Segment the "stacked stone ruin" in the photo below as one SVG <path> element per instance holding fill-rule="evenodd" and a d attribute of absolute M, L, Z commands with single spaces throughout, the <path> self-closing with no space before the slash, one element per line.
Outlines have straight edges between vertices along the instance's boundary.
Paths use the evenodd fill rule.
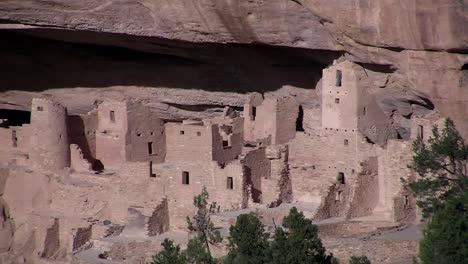
<path fill-rule="evenodd" d="M 321 97 L 321 124 L 309 123 L 305 118 L 299 131 L 297 124 L 301 109 L 294 97 L 276 97 L 253 93 L 240 113 L 228 108 L 219 117 L 203 120 L 185 120 L 181 122 L 167 122 L 161 119 L 140 101 L 125 100 L 121 101 L 106 100 L 87 114 L 69 116 L 65 107 L 50 99 L 36 97 L 31 104 L 31 123 L 20 126 L 3 125 L 0 129 L 0 156 L 3 167 L 0 171 L 0 205 L 4 206 L 4 200 L 9 201 L 9 209 L 0 214 L 0 241 L 5 241 L 14 235 L 39 246 L 30 248 L 42 258 L 66 258 L 67 254 L 78 250 L 92 240 L 121 233 L 153 237 L 172 229 L 183 229 L 186 225 L 185 217 L 193 213 L 193 197 L 205 187 L 210 194 L 210 200 L 217 202 L 219 212 L 256 207 L 274 207 L 284 203 L 299 203 L 317 208 L 314 219 L 338 217 L 345 219 L 373 216 L 385 221 L 410 222 L 417 218 L 415 202 L 399 180 L 403 177 L 412 180 L 414 173 L 406 166 L 411 156 L 411 140 L 399 140 L 396 133 L 387 123 L 381 122 L 383 113 L 365 88 L 360 85 L 366 74 L 359 65 L 344 60 L 323 70 Z M 411 139 L 428 134 L 432 125 L 441 120 L 435 115 L 430 117 L 414 118 Z M 12 230 L 11 215 L 15 216 L 16 224 L 25 224 L 21 229 Z M 0 249 L 9 247 L 0 243 Z"/>

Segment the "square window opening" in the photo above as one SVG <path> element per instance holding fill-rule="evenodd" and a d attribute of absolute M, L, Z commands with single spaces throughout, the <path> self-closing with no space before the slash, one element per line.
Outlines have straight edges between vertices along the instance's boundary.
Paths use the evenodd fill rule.
<path fill-rule="evenodd" d="M 43 107 L 41 106 L 37 106 L 37 111 L 43 111 Z"/>
<path fill-rule="evenodd" d="M 222 147 L 225 148 L 230 148 L 231 146 L 230 141 L 228 140 L 222 140 Z"/>
<path fill-rule="evenodd" d="M 232 191 L 233 187 L 233 177 L 227 177 L 227 189 L 231 189 Z"/>
<path fill-rule="evenodd" d="M 335 104 L 339 104 L 340 103 L 340 99 L 339 98 L 335 98 Z"/>
<path fill-rule="evenodd" d="M 180 132 L 180 135 L 184 135 L 185 133 L 182 129 Z"/>
<path fill-rule="evenodd" d="M 201 136 L 201 132 L 197 132 L 197 134 L 196 132 L 197 136 Z"/>
<path fill-rule="evenodd" d="M 182 184 L 185 185 L 189 185 L 190 180 L 189 177 L 189 172 L 185 171 L 183 171 L 182 174 Z"/>

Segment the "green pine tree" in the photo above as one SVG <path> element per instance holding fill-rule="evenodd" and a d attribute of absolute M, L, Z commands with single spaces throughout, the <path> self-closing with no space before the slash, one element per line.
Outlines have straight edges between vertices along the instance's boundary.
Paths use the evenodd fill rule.
<path fill-rule="evenodd" d="M 265 232 L 264 226 L 258 218 L 256 214 L 252 213 L 247 214 L 242 214 L 237 217 L 236 224 L 230 227 L 230 234 L 228 246 L 229 252 L 224 263 L 229 264 L 264 264 L 269 248 L 268 240 L 269 234 Z"/>
<path fill-rule="evenodd" d="M 285 217 L 282 224 L 283 228 L 280 227 L 276 229 L 271 246 L 271 257 L 268 263 L 275 264 L 290 264 L 313 263 L 327 264 L 332 263 L 333 259 L 334 259 L 332 255 L 327 255 L 320 239 L 317 234 L 317 226 L 313 224 L 311 220 L 306 218 L 303 213 L 298 211 L 294 206 L 290 211 L 288 216 Z"/>
<path fill-rule="evenodd" d="M 198 250 L 201 250 L 200 246 L 204 247 L 203 248 L 203 252 L 201 254 L 203 257 L 205 254 L 209 257 L 209 261 L 214 261 L 210 249 L 210 245 L 214 245 L 219 243 L 223 240 L 220 234 L 220 227 L 215 227 L 211 219 L 211 215 L 215 212 L 217 205 L 215 202 L 208 205 L 209 194 L 204 186 L 202 193 L 194 197 L 194 205 L 197 209 L 196 214 L 191 218 L 187 216 L 188 229 L 196 234 L 195 238 L 189 241 L 189 247 L 192 241 L 192 246 Z M 190 259 L 197 259 L 199 256 L 192 257 L 191 253 L 197 253 L 194 251 L 190 250 L 189 251 L 190 247 L 187 248 L 187 257 Z M 212 263 L 210 262 L 192 262 L 195 263 Z"/>
<path fill-rule="evenodd" d="M 216 263 L 214 258 L 212 257 L 203 241 L 197 237 L 196 237 L 188 241 L 187 248 L 185 251 L 185 255 L 187 256 L 187 263 L 202 264 L 212 264 Z"/>
<path fill-rule="evenodd" d="M 153 256 L 153 261 L 149 264 L 184 264 L 186 263 L 186 259 L 185 255 L 181 252 L 179 245 L 175 246 L 172 240 L 170 240 L 166 238 L 161 244 L 163 246 L 163 250 L 158 253 L 157 255 Z"/>
<path fill-rule="evenodd" d="M 409 186 L 418 199 L 418 204 L 423 210 L 424 216 L 427 217 L 439 209 L 451 197 L 456 196 L 460 193 L 468 191 L 468 178 L 466 165 L 468 154 L 468 147 L 461 136 L 456 129 L 452 120 L 446 119 L 444 128 L 440 131 L 438 127 L 434 125 L 433 132 L 433 136 L 429 138 L 427 143 L 424 143 L 422 139 L 418 138 L 413 145 L 413 150 L 414 154 L 412 167 L 417 171 L 420 176 L 418 180 L 409 184 Z"/>
<path fill-rule="evenodd" d="M 414 153 L 412 166 L 418 173 L 420 178 L 408 185 L 418 199 L 418 204 L 423 210 L 423 214 L 428 220 L 428 224 L 425 229 L 423 239 L 420 243 L 420 259 L 423 264 L 468 263 L 468 178 L 467 169 L 468 147 L 450 119 L 447 119 L 441 132 L 436 125 L 433 129 L 433 135 L 425 144 L 420 137 L 414 142 L 413 149 Z"/>
<path fill-rule="evenodd" d="M 420 259 L 423 264 L 435 264 L 468 263 L 468 191 L 459 196 L 450 198 L 443 207 L 435 212 L 432 217 L 424 232 L 424 237 L 420 244 Z"/>
<path fill-rule="evenodd" d="M 352 256 L 350 259 L 349 264 L 371 264 L 370 260 L 366 257 L 368 256 L 361 255 L 363 256 Z"/>

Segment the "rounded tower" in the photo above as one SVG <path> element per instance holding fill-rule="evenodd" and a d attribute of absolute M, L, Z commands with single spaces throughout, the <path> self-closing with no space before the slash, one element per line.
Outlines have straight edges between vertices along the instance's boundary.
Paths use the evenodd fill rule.
<path fill-rule="evenodd" d="M 58 103 L 48 99 L 42 98 L 33 98 L 31 106 L 31 146 L 30 159 L 33 166 L 51 169 L 61 169 L 70 166 L 70 152 L 67 125 L 67 109 Z"/>

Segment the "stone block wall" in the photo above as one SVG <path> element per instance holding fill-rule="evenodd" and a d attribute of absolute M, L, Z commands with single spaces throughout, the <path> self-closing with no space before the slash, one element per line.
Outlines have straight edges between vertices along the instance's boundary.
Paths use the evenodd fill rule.
<path fill-rule="evenodd" d="M 295 136 L 297 118 L 299 110 L 299 106 L 293 97 L 266 97 L 259 105 L 257 100 L 254 104 L 246 104 L 244 107 L 244 114 L 245 118 L 244 125 L 244 139 L 247 141 L 252 141 L 264 139 L 271 137 L 271 144 L 282 144 L 286 143 Z"/>
<path fill-rule="evenodd" d="M 354 195 L 353 195 L 349 211 L 347 213 L 347 218 L 352 218 L 372 215 L 376 206 L 377 206 L 379 199 L 379 189 L 378 168 L 378 164 L 377 157 L 371 157 L 370 159 L 362 163 L 362 167 L 360 171 L 357 176 L 356 181 L 354 184 Z"/>
<path fill-rule="evenodd" d="M 166 123 L 166 143 L 167 147 L 166 154 L 166 162 L 170 163 L 173 162 L 192 162 L 196 161 L 201 162 L 206 162 L 211 161 L 213 157 L 212 150 L 212 142 L 214 133 L 217 128 L 213 126 L 193 125 L 186 125 L 178 123 Z"/>
<path fill-rule="evenodd" d="M 151 161 L 155 163 L 159 163 L 163 162 L 165 158 L 166 148 L 164 122 L 158 118 L 156 114 L 150 111 L 148 107 L 146 107 L 139 102 L 133 102 L 128 105 L 127 119 L 128 121 L 128 130 L 126 136 L 126 161 Z"/>
<path fill-rule="evenodd" d="M 295 137 L 296 131 L 296 123 L 298 116 L 299 106 L 295 99 L 291 97 L 281 97 L 277 99 L 275 112 L 276 114 L 276 120 L 272 142 L 274 144 L 285 144 Z"/>
<path fill-rule="evenodd" d="M 60 246 L 60 242 L 59 219 L 55 218 L 52 225 L 51 226 L 47 228 L 45 239 L 42 252 L 40 252 L 40 256 L 43 258 L 51 259 L 56 258 L 59 252 Z"/>
<path fill-rule="evenodd" d="M 248 152 L 241 157 L 241 162 L 243 166 L 246 182 L 250 189 L 250 199 L 255 203 L 263 203 L 263 192 L 267 190 L 262 185 L 262 180 L 271 178 L 271 163 L 266 157 L 265 153 L 266 149 L 263 147 L 255 149 L 249 149 Z"/>
<path fill-rule="evenodd" d="M 30 158 L 33 166 L 51 169 L 59 169 L 69 167 L 70 163 L 70 153 L 67 122 L 67 112 L 66 108 L 57 103 L 47 99 L 39 98 L 35 98 L 32 100 L 31 121 Z"/>
<path fill-rule="evenodd" d="M 387 148 L 383 150 L 378 157 L 379 179 L 379 202 L 375 210 L 376 212 L 380 212 L 390 219 L 394 220 L 395 208 L 395 202 L 401 200 L 396 198 L 401 198 L 404 187 L 400 179 L 401 178 L 408 180 L 414 178 L 414 173 L 408 166 L 412 159 L 412 143 L 398 140 L 390 140 L 387 145 Z"/>
<path fill-rule="evenodd" d="M 331 66 L 323 70 L 322 85 L 322 127 L 333 128 L 357 128 L 358 118 L 358 99 L 360 95 L 358 84 L 359 79 L 362 73 L 358 66 L 349 61 L 345 61 Z"/>
<path fill-rule="evenodd" d="M 72 251 L 74 252 L 78 250 L 82 247 L 87 243 L 89 242 L 92 236 L 92 225 L 87 226 L 89 227 L 81 227 L 77 228 L 75 233 L 73 236 L 73 240 Z"/>
<path fill-rule="evenodd" d="M 128 118 L 127 114 L 128 108 L 128 101 L 103 101 L 98 107 L 98 126 L 96 134 L 96 158 L 102 162 L 105 168 L 113 168 L 126 161 L 126 140 L 128 128 Z"/>
<path fill-rule="evenodd" d="M 90 172 L 92 169 L 92 165 L 89 161 L 85 159 L 82 151 L 79 146 L 75 144 L 71 144 L 70 147 L 70 153 L 71 157 L 70 168 L 78 172 Z"/>
<path fill-rule="evenodd" d="M 213 126 L 218 129 L 213 130 L 213 137 L 212 141 L 213 151 L 212 150 L 213 155 L 212 159 L 218 161 L 218 163 L 222 163 L 230 161 L 236 159 L 240 155 L 242 151 L 243 141 L 243 135 L 242 130 L 238 128 L 238 121 L 237 124 L 221 124 Z"/>
<path fill-rule="evenodd" d="M 309 202 L 317 202 L 322 194 L 326 195 L 329 186 L 336 181 L 339 173 L 343 173 L 345 178 L 345 182 L 349 183 L 353 182 L 356 176 L 358 167 L 358 142 L 360 139 L 355 129 L 335 129 L 325 128 L 315 130 L 314 134 L 297 133 L 295 139 L 291 141 L 290 145 L 289 158 L 291 170 L 290 175 L 292 184 L 294 199 L 298 201 Z"/>
<path fill-rule="evenodd" d="M 88 114 L 69 116 L 68 119 L 68 124 L 70 139 L 70 143 L 78 145 L 82 151 L 84 158 L 94 164 L 96 157 L 96 133 L 98 129 L 98 118 L 97 111 L 96 109 L 86 113 Z"/>
<path fill-rule="evenodd" d="M 161 203 L 155 208 L 152 214 L 149 218 L 147 224 L 148 237 L 149 236 L 154 236 L 159 235 L 169 230 L 170 224 L 169 212 L 168 203 L 167 199 L 163 199 Z"/>

